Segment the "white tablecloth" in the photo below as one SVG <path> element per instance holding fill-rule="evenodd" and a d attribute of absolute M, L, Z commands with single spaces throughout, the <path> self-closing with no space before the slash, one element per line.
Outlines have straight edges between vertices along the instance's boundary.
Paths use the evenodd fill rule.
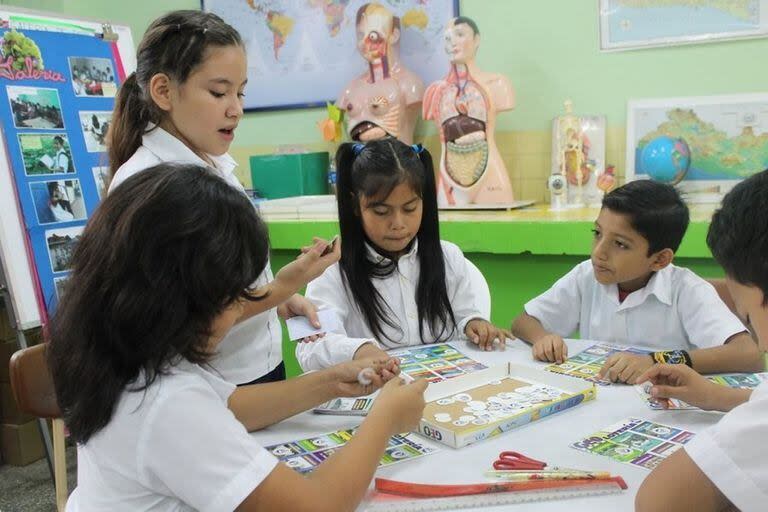
<path fill-rule="evenodd" d="M 376 476 L 409 482 L 449 484 L 487 482 L 484 471 L 491 469 L 491 464 L 503 450 L 517 451 L 554 466 L 607 471 L 623 477 L 630 488 L 620 494 L 569 499 L 565 501 L 547 501 L 517 506 L 526 511 L 556 511 L 634 510 L 634 496 L 649 470 L 617 462 L 609 458 L 578 451 L 569 445 L 605 427 L 630 417 L 637 417 L 698 432 L 717 422 L 722 414 L 702 411 L 654 411 L 647 407 L 632 386 L 615 385 L 599 387 L 596 400 L 590 401 L 495 437 L 458 449 L 435 443 L 440 448 L 439 452 L 417 459 L 378 469 Z M 306 412 L 253 434 L 260 443 L 265 446 L 299 439 L 358 425 L 363 418 L 319 415 Z M 547 365 L 532 360 L 530 346 L 515 340 L 505 351 L 482 352 L 470 344 L 451 343 L 457 348 L 470 357 L 490 366 L 507 362 L 542 368 Z M 594 343 L 582 340 L 568 340 L 569 354 L 573 355 Z M 500 510 L 505 507 L 493 507 L 488 510 Z"/>

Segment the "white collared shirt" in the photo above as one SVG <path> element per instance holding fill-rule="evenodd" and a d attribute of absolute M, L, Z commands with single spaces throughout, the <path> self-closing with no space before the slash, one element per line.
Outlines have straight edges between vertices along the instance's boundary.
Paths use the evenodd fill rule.
<path fill-rule="evenodd" d="M 590 260 L 581 263 L 560 279 L 548 290 L 525 305 L 526 313 L 538 319 L 546 330 L 564 337 L 572 336 L 578 329 L 582 339 L 602 341 L 645 349 L 650 351 L 715 347 L 721 345 L 730 337 L 747 329 L 720 299 L 713 286 L 688 269 L 669 265 L 653 275 L 645 287 L 628 295 L 623 302 L 619 302 L 617 285 L 602 285 L 595 278 Z"/>
<path fill-rule="evenodd" d="M 85 443 L 78 445 L 77 487 L 69 498 L 66 509 L 70 512 L 107 511 L 232 511 L 269 475 L 279 461 L 255 440 L 227 407 L 227 402 L 235 387 L 199 366 L 184 360 L 171 368 L 169 374 L 161 374 L 146 391 L 124 391 L 108 424 Z"/>
<path fill-rule="evenodd" d="M 735 507 L 744 512 L 763 512 L 768 504 L 768 465 L 766 465 L 764 446 L 768 437 L 768 383 L 764 383 L 753 390 L 749 401 L 735 408 L 723 417 L 717 424 L 698 434 L 684 446 L 685 451 L 698 467 Z"/>
<path fill-rule="evenodd" d="M 337 262 L 307 286 L 306 295 L 320 309 L 333 308 L 339 316 L 343 327 L 313 343 L 298 343 L 296 350 L 297 359 L 305 371 L 319 369 L 350 360 L 361 345 L 374 339 L 373 333 L 342 279 L 340 267 Z M 416 294 L 420 273 L 420 267 L 416 241 L 408 252 L 399 258 L 395 272 L 384 278 L 373 278 L 373 285 L 380 295 L 383 303 L 390 308 L 392 318 L 399 329 L 382 323 L 383 338 L 377 340 L 383 349 L 391 349 L 422 344 L 419 326 Z M 457 324 L 457 331 L 451 339 L 465 339 L 464 330 L 469 321 L 476 318 L 488 320 L 481 312 L 476 286 L 470 279 L 472 273 L 467 270 L 467 261 L 459 248 L 450 242 L 441 241 L 442 251 L 445 263 L 445 277 L 447 293 Z M 368 257 L 375 261 L 384 262 L 389 261 L 368 246 Z M 435 341 L 429 328 L 425 327 L 425 343 L 431 343 Z"/>
<path fill-rule="evenodd" d="M 218 354 L 211 364 L 227 381 L 237 384 L 250 382 L 274 370 L 282 361 L 282 332 L 275 307 L 268 311 L 251 317 L 235 325 L 229 332 L 218 347 Z M 181 141 L 160 127 L 156 128 L 142 137 L 142 144 L 130 159 L 119 168 L 109 186 L 110 192 L 129 177 L 145 169 L 164 162 L 191 163 L 211 167 Z M 218 156 L 208 155 L 225 181 L 244 194 L 244 188 L 233 173 L 236 163 L 229 154 Z M 258 287 L 263 286 L 274 279 L 269 263 L 253 285 Z"/>

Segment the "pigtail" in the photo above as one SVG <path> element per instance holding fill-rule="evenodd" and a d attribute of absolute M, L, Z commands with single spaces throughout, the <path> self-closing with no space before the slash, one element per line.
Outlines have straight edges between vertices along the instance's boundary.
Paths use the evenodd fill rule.
<path fill-rule="evenodd" d="M 418 283 L 416 300 L 422 341 L 426 341 L 424 330 L 425 323 L 428 325 L 434 339 L 428 342 L 444 342 L 453 338 L 456 330 L 456 319 L 447 292 L 445 261 L 440 240 L 436 182 L 431 154 L 424 148 L 419 146 L 414 149 L 423 168 L 422 207 L 422 220 L 418 235 L 418 256 L 420 264 L 420 278 Z"/>

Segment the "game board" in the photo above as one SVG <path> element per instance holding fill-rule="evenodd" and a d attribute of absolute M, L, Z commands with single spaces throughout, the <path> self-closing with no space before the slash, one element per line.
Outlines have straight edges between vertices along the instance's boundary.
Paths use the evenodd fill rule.
<path fill-rule="evenodd" d="M 313 470 L 334 452 L 339 449 L 351 439 L 357 429 L 351 429 L 341 430 L 309 438 L 269 446 L 265 448 L 287 465 L 300 473 L 307 473 Z M 427 445 L 414 434 L 409 433 L 395 435 L 391 438 L 383 456 L 379 462 L 379 466 L 386 466 L 427 455 L 436 452 L 438 448 Z"/>
<path fill-rule="evenodd" d="M 597 374 L 604 364 L 608 357 L 616 353 L 621 352 L 633 354 L 648 354 L 648 351 L 643 350 L 632 347 L 625 347 L 617 346 L 605 343 L 598 343 L 569 358 L 564 363 L 549 365 L 543 369 L 555 373 L 584 379 L 600 385 L 611 385 L 610 381 L 597 378 Z"/>
<path fill-rule="evenodd" d="M 470 358 L 448 344 L 443 343 L 431 345 L 411 347 L 390 352 L 391 357 L 399 357 L 401 372 L 415 379 L 425 378 L 431 383 L 438 382 L 486 368 L 482 363 Z M 375 395 L 369 397 L 353 398 L 339 398 L 331 400 L 315 408 L 314 412 L 319 414 L 342 415 L 366 415 L 372 406 Z"/>
<path fill-rule="evenodd" d="M 695 434 L 689 431 L 637 418 L 630 418 L 619 423 L 610 426 L 582 440 L 572 444 L 573 448 L 595 454 L 609 457 L 620 462 L 630 464 L 647 469 L 653 469 L 664 459 L 679 449 L 693 438 Z"/>

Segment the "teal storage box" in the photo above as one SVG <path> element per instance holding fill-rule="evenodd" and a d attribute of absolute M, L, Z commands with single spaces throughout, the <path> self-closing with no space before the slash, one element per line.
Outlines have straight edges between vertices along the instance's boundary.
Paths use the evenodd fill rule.
<path fill-rule="evenodd" d="M 328 189 L 327 178 L 329 163 L 329 152 L 314 152 L 312 153 L 272 155 L 259 155 L 250 157 L 250 165 L 253 188 L 262 198 L 273 199 L 297 196 L 327 194 Z"/>

